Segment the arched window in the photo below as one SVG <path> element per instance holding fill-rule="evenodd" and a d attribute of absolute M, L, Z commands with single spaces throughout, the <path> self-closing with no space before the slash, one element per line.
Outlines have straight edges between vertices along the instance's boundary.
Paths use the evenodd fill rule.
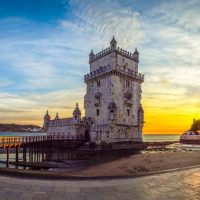
<path fill-rule="evenodd" d="M 99 109 L 97 109 L 96 112 L 97 116 L 99 116 Z"/>
<path fill-rule="evenodd" d="M 100 80 L 97 80 L 97 87 L 100 87 Z"/>
<path fill-rule="evenodd" d="M 128 108 L 127 110 L 127 116 L 131 115 L 130 114 L 130 110 Z"/>
<path fill-rule="evenodd" d="M 126 71 L 128 66 L 128 63 L 125 63 L 123 66 L 124 69 L 122 70 Z"/>
<path fill-rule="evenodd" d="M 127 89 L 130 85 L 130 81 L 128 80 L 126 80 L 126 87 Z"/>

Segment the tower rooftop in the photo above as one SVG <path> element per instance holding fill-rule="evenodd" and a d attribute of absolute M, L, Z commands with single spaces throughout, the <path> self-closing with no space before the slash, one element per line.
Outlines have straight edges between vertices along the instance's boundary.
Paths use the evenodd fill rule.
<path fill-rule="evenodd" d="M 91 50 L 90 56 L 92 55 L 92 57 L 90 57 L 90 64 L 91 63 L 109 54 L 113 52 L 115 52 L 134 61 L 137 62 L 139 62 L 139 53 L 137 49 L 137 47 L 134 52 L 131 52 L 119 47 L 117 47 L 117 42 L 115 38 L 114 39 L 114 35 L 110 43 L 110 47 L 108 47 L 99 52 L 100 53 L 94 54 Z M 114 48 L 113 46 L 114 44 Z"/>

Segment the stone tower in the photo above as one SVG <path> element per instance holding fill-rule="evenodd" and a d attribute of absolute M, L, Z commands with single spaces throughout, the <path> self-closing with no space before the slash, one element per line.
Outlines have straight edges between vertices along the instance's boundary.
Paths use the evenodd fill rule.
<path fill-rule="evenodd" d="M 85 116 L 93 122 L 90 131 L 90 136 L 92 141 L 98 143 L 105 142 L 110 143 L 130 141 L 141 142 L 142 138 L 143 118 L 144 114 L 141 103 L 141 84 L 144 80 L 144 76 L 138 72 L 139 54 L 137 49 L 132 53 L 118 47 L 117 46 L 117 42 L 113 36 L 113 38 L 109 47 L 96 54 L 92 50 L 89 56 L 90 73 L 86 75 L 84 80 L 87 85 L 87 89 L 84 101 L 85 111 Z"/>

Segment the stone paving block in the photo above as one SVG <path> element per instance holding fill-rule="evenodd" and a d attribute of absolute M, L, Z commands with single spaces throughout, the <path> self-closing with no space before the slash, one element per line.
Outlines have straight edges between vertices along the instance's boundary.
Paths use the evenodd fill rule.
<path fill-rule="evenodd" d="M 86 200 L 87 199 L 87 195 L 72 195 L 71 198 L 71 200 Z M 95 199 L 94 198 L 94 200 L 95 200 Z"/>
<path fill-rule="evenodd" d="M 104 200 L 104 194 L 94 193 L 89 193 L 88 195 L 87 193 L 86 200 Z"/>
<path fill-rule="evenodd" d="M 41 186 L 36 184 L 31 185 L 28 189 L 30 191 L 40 191 L 41 190 Z"/>
<path fill-rule="evenodd" d="M 38 194 L 34 195 L 34 196 L 33 200 L 48 200 L 48 197 L 50 197 L 46 194 Z"/>
<path fill-rule="evenodd" d="M 40 188 L 40 191 L 46 192 L 49 193 L 47 192 L 52 192 L 54 190 L 54 186 L 44 186 Z"/>
<path fill-rule="evenodd" d="M 66 193 L 66 187 L 62 186 L 58 187 L 60 186 L 57 186 L 53 188 L 55 189 L 51 192 L 56 193 Z"/>
<path fill-rule="evenodd" d="M 97 187 L 80 187 L 80 192 L 87 193 L 98 193 L 99 192 L 99 188 Z"/>
<path fill-rule="evenodd" d="M 54 195 L 50 195 L 48 199 L 49 200 L 71 200 L 71 196 L 66 194 L 52 194 Z"/>
<path fill-rule="evenodd" d="M 23 194 L 20 198 L 20 199 L 17 200 L 34 200 L 34 194 L 32 193 L 28 194 L 27 193 Z"/>
<path fill-rule="evenodd" d="M 2 196 L 7 199 L 11 200 L 15 200 L 20 198 L 21 197 L 23 193 L 21 192 L 14 191 L 10 190 L 10 191 L 5 192 Z"/>
<path fill-rule="evenodd" d="M 116 192 L 117 191 L 116 187 L 113 186 L 109 187 L 111 186 L 107 187 L 99 187 L 98 189 L 100 193 L 109 192 Z"/>
<path fill-rule="evenodd" d="M 108 193 L 103 195 L 103 200 L 123 200 L 121 199 L 114 193 L 114 194 L 109 193 L 108 195 Z M 133 200 L 133 199 L 134 198 L 130 199 Z M 124 200 L 126 199 L 122 199 Z"/>
<path fill-rule="evenodd" d="M 28 191 L 30 186 L 26 185 L 13 185 L 12 188 L 12 190 L 23 192 L 27 191 L 27 189 Z"/>
<path fill-rule="evenodd" d="M 79 187 L 75 187 L 67 186 L 66 188 L 66 192 L 69 193 L 80 193 L 80 188 Z"/>

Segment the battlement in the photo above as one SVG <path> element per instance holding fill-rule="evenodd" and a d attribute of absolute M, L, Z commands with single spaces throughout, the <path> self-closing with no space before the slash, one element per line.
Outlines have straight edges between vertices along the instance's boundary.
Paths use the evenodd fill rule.
<path fill-rule="evenodd" d="M 100 75 L 105 75 L 109 73 L 119 73 L 119 74 L 128 76 L 132 78 L 134 78 L 142 82 L 144 81 L 144 75 L 133 70 L 129 69 L 127 69 L 121 70 L 120 67 L 122 68 L 122 66 L 118 65 L 114 68 L 111 68 L 110 65 L 106 65 L 108 66 L 103 66 L 102 68 L 102 66 L 98 69 L 84 76 L 84 81 L 86 82 L 90 80 L 95 78 Z"/>
<path fill-rule="evenodd" d="M 112 49 L 109 47 L 105 49 L 96 54 L 89 54 L 91 55 L 90 58 L 90 63 L 91 63 L 109 54 L 113 52 L 115 52 L 132 60 L 136 62 L 139 62 L 139 54 L 137 53 L 135 53 L 137 50 L 135 52 L 133 53 L 132 53 L 123 49 L 119 47 L 115 48 L 117 49 Z"/>

